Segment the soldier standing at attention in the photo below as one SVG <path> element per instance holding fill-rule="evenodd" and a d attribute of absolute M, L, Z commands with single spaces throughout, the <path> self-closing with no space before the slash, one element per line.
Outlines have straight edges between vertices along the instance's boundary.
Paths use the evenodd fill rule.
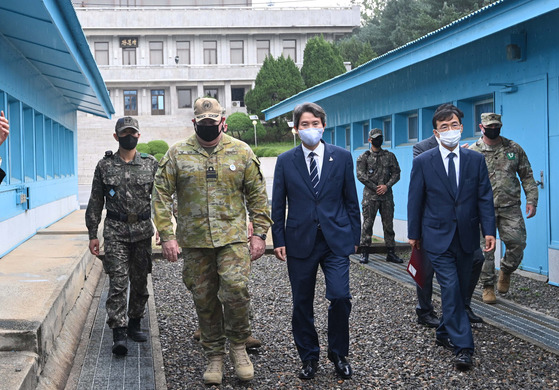
<path fill-rule="evenodd" d="M 150 204 L 154 178 L 158 164 L 156 159 L 148 154 L 136 152 L 136 146 L 140 136 L 138 121 L 130 116 L 117 120 L 114 137 L 120 143 L 117 153 L 107 152 L 97 165 L 94 175 L 91 193 L 85 217 L 90 239 L 89 248 L 93 255 L 99 255 L 99 242 L 97 234 L 103 208 L 107 209 L 103 232 L 105 252 L 105 257 L 103 261 L 104 270 L 108 274 L 110 283 L 106 306 L 108 317 L 107 323 L 113 331 L 113 342 L 112 353 L 124 356 L 127 352 L 126 334 L 136 342 L 145 342 L 148 336 L 140 330 L 140 322 L 145 313 L 145 305 L 149 296 L 147 288 L 147 276 L 151 271 L 151 240 L 154 230 L 150 219 L 151 215 Z M 130 290 L 127 313 L 127 290 L 130 282 Z"/>
<path fill-rule="evenodd" d="M 364 184 L 362 204 L 363 223 L 360 246 L 363 248 L 360 263 L 364 264 L 368 263 L 371 244 L 373 227 L 376 215 L 379 210 L 381 216 L 387 253 L 386 261 L 397 263 L 404 262 L 395 253 L 395 234 L 393 228 L 394 205 L 392 187 L 400 178 L 400 168 L 396 158 L 392 152 L 382 149 L 383 137 L 381 129 L 375 128 L 370 131 L 368 141 L 372 144 L 371 148 L 358 157 L 356 165 L 357 177 L 360 182 Z"/>
<path fill-rule="evenodd" d="M 480 128 L 483 134 L 481 138 L 469 148 L 484 154 L 486 161 L 493 193 L 496 221 L 500 239 L 504 242 L 506 249 L 505 254 L 500 263 L 500 268 L 497 285 L 497 290 L 503 294 L 508 292 L 510 285 L 510 275 L 517 269 L 523 258 L 523 252 L 526 245 L 526 231 L 525 224 L 520 206 L 521 200 L 519 177 L 526 196 L 526 210 L 527 218 L 535 217 L 538 198 L 538 190 L 527 155 L 520 145 L 500 135 L 502 124 L 500 115 L 493 113 L 482 113 Z M 483 302 L 490 304 L 496 303 L 494 288 L 495 274 L 494 251 L 484 252 L 485 258 L 480 278 L 483 284 Z"/>
<path fill-rule="evenodd" d="M 172 262 L 177 261 L 181 247 L 183 255 L 183 281 L 192 294 L 198 317 L 201 334 L 200 340 L 209 363 L 203 376 L 204 384 L 221 384 L 223 375 L 223 361 L 226 339 L 230 340 L 230 356 L 238 378 L 246 382 L 254 378 L 254 369 L 245 348 L 246 341 L 251 334 L 249 320 L 250 300 L 248 286 L 251 262 L 262 256 L 265 250 L 266 234 L 271 224 L 265 180 L 260 169 L 260 162 L 246 143 L 224 134 L 226 126 L 222 108 L 216 99 L 200 98 L 194 103 L 194 135 L 173 145 L 160 162 L 155 181 L 153 208 L 155 224 L 161 238 L 164 257 Z M 176 191 L 178 204 L 178 219 L 176 236 L 171 222 L 172 212 L 172 195 Z M 247 209 L 253 225 L 253 232 L 247 247 Z"/>

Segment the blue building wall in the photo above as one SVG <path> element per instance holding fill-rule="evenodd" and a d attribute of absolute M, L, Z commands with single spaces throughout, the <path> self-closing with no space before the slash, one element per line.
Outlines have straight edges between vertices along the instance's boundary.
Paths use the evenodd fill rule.
<path fill-rule="evenodd" d="M 551 200 L 558 199 L 559 161 L 550 154 L 559 148 L 559 48 L 558 9 L 529 20 L 522 20 L 508 29 L 488 34 L 457 48 L 452 47 L 454 42 L 462 42 L 467 34 L 475 35 L 499 22 L 492 19 L 491 11 L 504 20 L 514 13 L 514 19 L 520 19 L 515 3 L 533 10 L 550 6 L 546 1 L 510 1 L 501 3 L 510 7 L 504 11 L 498 8 L 489 9 L 477 17 L 482 19 L 475 30 L 453 33 L 452 26 L 398 52 L 390 54 L 377 63 L 371 62 L 337 80 L 332 80 L 308 92 L 309 99 L 323 106 L 327 114 L 326 140 L 351 150 L 355 159 L 368 148 L 363 138 L 364 128 L 384 127 L 389 123 L 386 148 L 395 153 L 402 170 L 401 180 L 394 187 L 396 229 L 398 239 L 405 241 L 407 234 L 405 225 L 409 176 L 411 169 L 413 144 L 432 135 L 432 115 L 437 106 L 446 102 L 453 102 L 465 112 L 462 144 L 475 142 L 480 136 L 478 131 L 479 113 L 490 109 L 503 115 L 502 135 L 521 144 L 530 159 L 536 180 L 544 183 L 539 188 L 539 202 L 537 216 L 527 221 L 528 243 L 521 268 L 550 276 L 550 283 L 559 284 L 559 206 Z M 391 71 L 391 63 L 404 56 L 420 59 L 408 66 Z M 522 49 L 520 58 L 507 58 L 507 45 L 513 43 Z M 449 48 L 434 56 L 428 56 L 442 42 L 448 44 Z M 417 134 L 409 134 L 408 121 L 417 122 Z M 307 96 L 303 93 L 291 99 L 296 104 Z M 287 111 L 290 101 L 286 103 L 274 113 L 282 110 Z M 375 66 L 383 69 L 375 76 Z M 522 211 L 526 205 L 522 194 Z M 358 182 L 358 192 L 364 187 Z"/>
<path fill-rule="evenodd" d="M 41 229 L 53 223 L 78 208 L 77 161 L 77 109 L 109 118 L 114 111 L 107 92 L 71 3 L 52 0 L 30 0 L 25 2 L 6 2 L 0 9 L 0 107 L 10 122 L 10 136 L 0 147 L 3 169 L 7 174 L 0 187 L 0 258 Z"/>

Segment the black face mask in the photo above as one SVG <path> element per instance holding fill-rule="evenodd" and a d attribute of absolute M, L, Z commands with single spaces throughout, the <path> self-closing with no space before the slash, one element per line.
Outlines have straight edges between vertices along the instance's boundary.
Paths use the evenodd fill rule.
<path fill-rule="evenodd" d="M 130 134 L 129 135 L 122 137 L 118 137 L 118 140 L 120 147 L 126 150 L 133 150 L 136 146 L 138 142 L 138 138 L 133 136 L 134 135 Z"/>
<path fill-rule="evenodd" d="M 219 136 L 220 130 L 220 126 L 218 125 L 214 125 L 206 126 L 197 124 L 195 127 L 195 131 L 198 136 L 203 140 L 207 142 L 210 142 L 214 140 Z"/>
<path fill-rule="evenodd" d="M 484 126 L 484 135 L 493 140 L 499 137 L 500 135 L 500 128 L 485 128 Z"/>
<path fill-rule="evenodd" d="M 378 137 L 371 139 L 371 142 L 373 146 L 378 148 L 379 146 L 380 148 L 383 143 L 383 137 Z"/>

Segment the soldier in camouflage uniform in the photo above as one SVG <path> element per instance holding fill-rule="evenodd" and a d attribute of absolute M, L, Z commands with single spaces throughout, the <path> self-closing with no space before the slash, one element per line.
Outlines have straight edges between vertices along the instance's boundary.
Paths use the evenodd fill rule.
<path fill-rule="evenodd" d="M 395 253 L 395 235 L 393 227 L 394 204 L 392 190 L 392 186 L 400 180 L 400 167 L 394 154 L 381 148 L 383 141 L 382 130 L 377 128 L 370 131 L 368 141 L 372 144 L 371 148 L 358 157 L 356 165 L 357 177 L 360 182 L 364 184 L 362 204 L 363 216 L 363 222 L 361 238 L 362 256 L 360 262 L 364 264 L 368 262 L 369 254 L 372 241 L 372 232 L 376 214 L 380 210 L 387 253 L 386 261 L 397 263 L 404 262 Z"/>
<path fill-rule="evenodd" d="M 107 209 L 103 233 L 105 250 L 104 269 L 109 277 L 110 285 L 106 305 L 108 316 L 107 324 L 113 331 L 113 353 L 124 356 L 127 352 L 126 334 L 135 341 L 142 342 L 147 340 L 147 335 L 141 331 L 140 322 L 145 313 L 145 305 L 149 297 L 147 289 L 147 276 L 151 269 L 151 238 L 154 232 L 150 218 L 151 214 L 150 205 L 154 177 L 158 164 L 156 159 L 148 154 L 136 152 L 136 145 L 140 136 L 137 119 L 125 117 L 117 121 L 114 137 L 120 144 L 117 153 L 107 152 L 97 165 L 94 175 L 91 193 L 85 217 L 90 239 L 89 248 L 92 254 L 99 255 L 98 225 L 101 221 L 103 206 Z M 127 313 L 127 292 L 130 281 L 130 290 Z"/>
<path fill-rule="evenodd" d="M 526 210 L 527 218 L 532 218 L 536 213 L 538 194 L 537 187 L 527 155 L 517 143 L 499 135 L 502 126 L 501 115 L 493 113 L 482 113 L 480 128 L 483 135 L 470 149 L 476 150 L 485 156 L 493 192 L 496 220 L 499 235 L 506 248 L 505 254 L 500 263 L 500 270 L 496 289 L 501 293 L 505 293 L 509 291 L 511 273 L 517 269 L 523 258 L 523 252 L 526 245 L 526 231 L 524 219 L 520 208 L 521 200 L 519 176 L 526 196 Z M 485 252 L 485 258 L 480 279 L 483 284 L 483 302 L 491 304 L 496 302 L 494 288 L 495 276 L 494 251 Z"/>
<path fill-rule="evenodd" d="M 161 237 L 164 257 L 171 261 L 176 261 L 181 247 L 184 259 L 183 280 L 187 288 L 192 292 L 201 330 L 201 342 L 209 362 L 203 378 L 206 384 L 221 384 L 223 374 L 223 359 L 226 339 L 230 339 L 230 357 L 234 364 L 237 376 L 242 380 L 252 380 L 255 371 L 245 349 L 245 343 L 251 332 L 249 321 L 250 300 L 248 286 L 251 260 L 256 260 L 264 253 L 266 234 L 271 223 L 265 181 L 260 168 L 260 163 L 248 145 L 225 134 L 226 126 L 221 107 L 217 100 L 209 98 L 200 98 L 195 103 L 194 112 L 195 116 L 194 125 L 196 134 L 173 145 L 160 162 L 155 181 L 153 207 L 155 225 Z M 175 235 L 171 221 L 171 195 L 177 192 L 178 210 L 177 231 Z M 250 252 L 246 242 L 247 222 L 247 208 L 254 231 L 250 239 Z"/>

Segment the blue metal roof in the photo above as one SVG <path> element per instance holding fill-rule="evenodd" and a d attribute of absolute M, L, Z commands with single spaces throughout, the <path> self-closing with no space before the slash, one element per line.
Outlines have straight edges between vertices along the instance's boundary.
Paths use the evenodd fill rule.
<path fill-rule="evenodd" d="M 559 9 L 559 0 L 500 0 L 448 25 L 374 59 L 352 70 L 299 93 L 263 111 L 267 120 L 292 111 L 295 106 L 304 102 L 316 102 L 410 66 L 419 62 L 424 61 L 477 40 L 493 34 L 549 12 Z"/>
<path fill-rule="evenodd" d="M 1 0 L 0 5 L 0 32 L 41 74 L 77 110 L 109 118 L 114 112 L 105 84 L 93 57 L 78 19 L 70 0 Z"/>

